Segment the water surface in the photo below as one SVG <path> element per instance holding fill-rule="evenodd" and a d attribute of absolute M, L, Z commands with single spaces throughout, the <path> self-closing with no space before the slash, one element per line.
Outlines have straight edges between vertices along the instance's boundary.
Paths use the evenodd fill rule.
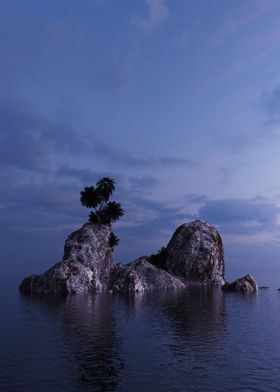
<path fill-rule="evenodd" d="M 230 391 L 280 391 L 280 292 L 273 289 L 263 290 L 254 296 L 223 293 L 219 290 L 200 289 L 177 293 L 138 295 L 127 297 L 108 294 L 73 296 L 63 299 L 37 299 L 21 296 L 12 284 L 1 287 L 0 390 L 9 392 L 48 391 Z"/>

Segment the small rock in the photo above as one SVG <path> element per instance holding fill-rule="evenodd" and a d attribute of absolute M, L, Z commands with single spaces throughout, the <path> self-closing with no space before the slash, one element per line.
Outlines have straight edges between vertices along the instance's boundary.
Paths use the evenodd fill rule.
<path fill-rule="evenodd" d="M 221 288 L 225 291 L 236 292 L 245 292 L 249 293 L 251 292 L 255 292 L 259 289 L 255 280 L 252 276 L 248 274 L 246 276 L 239 278 L 233 282 L 232 283 L 226 282 L 224 286 Z"/>

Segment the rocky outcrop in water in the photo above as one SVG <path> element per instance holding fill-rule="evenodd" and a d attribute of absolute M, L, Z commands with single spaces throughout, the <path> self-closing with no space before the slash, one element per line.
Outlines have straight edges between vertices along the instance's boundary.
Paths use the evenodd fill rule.
<path fill-rule="evenodd" d="M 113 265 L 113 252 L 110 246 L 111 226 L 99 225 L 85 224 L 83 227 L 69 235 L 65 243 L 63 260 L 41 275 L 32 275 L 24 279 L 20 285 L 20 291 L 27 294 L 53 294 L 80 293 L 99 290 L 107 287 L 108 278 Z"/>
<path fill-rule="evenodd" d="M 248 274 L 243 277 L 236 279 L 234 282 L 230 283 L 226 282 L 224 286 L 221 288 L 225 291 L 236 292 L 242 292 L 251 293 L 255 292 L 259 289 L 255 280 L 252 276 Z"/>
<path fill-rule="evenodd" d="M 211 225 L 204 221 L 196 220 L 196 221 L 184 224 L 177 228 L 166 249 L 166 256 L 165 269 L 170 273 L 182 279 L 187 283 L 210 283 L 216 285 L 222 285 L 225 283 L 224 276 L 224 251 L 221 237 L 216 229 Z"/>
<path fill-rule="evenodd" d="M 225 290 L 238 291 L 256 291 L 256 283 L 250 275 L 239 279 L 231 284 L 224 282 L 224 255 L 222 239 L 216 229 L 206 222 L 197 220 L 180 226 L 175 232 L 167 246 L 159 254 L 148 257 L 141 257 L 133 262 L 126 264 L 113 264 L 113 253 L 110 242 L 112 232 L 110 225 L 86 224 L 81 228 L 69 235 L 65 243 L 63 260 L 41 275 L 32 275 L 24 279 L 20 285 L 20 292 L 27 294 L 60 294 L 93 292 L 103 290 L 108 290 L 114 292 L 139 292 L 155 290 L 169 290 L 182 289 L 192 285 L 216 285 L 223 286 Z"/>

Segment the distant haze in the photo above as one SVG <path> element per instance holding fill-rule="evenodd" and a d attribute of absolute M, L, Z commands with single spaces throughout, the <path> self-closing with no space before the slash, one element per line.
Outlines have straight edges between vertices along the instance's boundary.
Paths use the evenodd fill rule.
<path fill-rule="evenodd" d="M 156 251 L 167 243 L 176 227 L 187 220 L 202 219 L 215 225 L 223 237 L 226 254 L 226 274 L 229 279 L 251 272 L 261 283 L 280 282 L 280 61 L 279 53 L 280 33 L 280 0 L 237 0 L 231 1 L 181 0 L 90 0 L 80 1 L 68 0 L 40 2 L 36 0 L 0 0 L 0 179 L 1 183 L 0 204 L 1 240 L 0 271 L 27 274 L 41 272 L 61 258 L 65 237 L 87 220 L 88 211 L 80 205 L 79 193 L 85 186 L 94 184 L 101 176 L 113 177 L 118 185 L 112 199 L 121 203 L 126 213 L 116 225 L 116 233 L 121 240 L 116 251 L 116 261 L 125 262 Z"/>

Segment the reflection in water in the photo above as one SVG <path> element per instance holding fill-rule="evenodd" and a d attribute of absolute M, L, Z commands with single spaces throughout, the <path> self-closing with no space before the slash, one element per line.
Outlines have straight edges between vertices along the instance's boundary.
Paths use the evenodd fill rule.
<path fill-rule="evenodd" d="M 216 339 L 220 341 L 226 329 L 225 317 L 226 313 L 225 306 L 225 294 L 218 288 L 202 287 L 194 288 L 182 291 L 175 292 L 136 294 L 132 296 L 122 298 L 126 305 L 128 314 L 129 315 L 140 313 L 146 313 L 158 319 L 160 317 L 160 323 L 167 323 L 166 327 L 173 328 L 173 334 L 179 338 L 181 343 L 186 339 L 186 344 L 189 336 L 199 336 L 199 341 Z"/>
<path fill-rule="evenodd" d="M 177 292 L 138 294 L 127 296 L 105 294 L 69 296 L 65 299 L 49 300 L 25 298 L 21 297 L 19 319 L 22 326 L 18 331 L 20 341 L 25 341 L 24 346 L 16 345 L 18 369 L 15 376 L 12 370 L 8 372 L 5 366 L 11 369 L 15 362 L 15 350 L 3 352 L 5 357 L 11 351 L 10 359 L 2 368 L 10 378 L 9 384 L 6 377 L 5 382 L 9 387 L 6 391 L 32 390 L 28 387 L 32 384 L 37 392 L 62 391 L 72 392 L 85 391 L 127 391 L 131 392 L 156 391 L 220 392 L 242 390 L 252 390 L 261 392 L 265 390 L 279 390 L 280 337 L 279 332 L 280 324 L 279 301 L 275 302 L 268 293 L 257 296 L 243 296 L 229 293 L 225 295 L 220 289 L 200 288 Z M 261 332 L 269 329 L 270 333 L 265 335 Z M 34 347 L 39 342 L 41 347 Z"/>
<path fill-rule="evenodd" d="M 193 288 L 177 296 L 167 297 L 165 302 L 163 311 L 167 316 L 170 321 L 170 326 L 173 331 L 173 336 L 169 344 L 169 349 L 172 350 L 173 357 L 178 359 L 184 365 L 182 371 L 189 373 L 188 378 L 192 381 L 194 389 L 199 377 L 199 383 L 203 385 L 203 389 L 206 390 L 208 381 L 211 377 L 211 373 L 217 372 L 217 368 L 223 368 L 225 362 L 224 341 L 224 337 L 226 333 L 226 316 L 224 296 L 220 289 L 202 288 L 198 289 Z M 218 382 L 215 387 L 218 389 Z"/>
<path fill-rule="evenodd" d="M 54 321 L 60 320 L 59 333 L 67 349 L 68 360 L 73 363 L 74 371 L 71 375 L 71 379 L 81 390 L 104 391 L 131 390 L 138 391 L 150 384 L 156 387 L 158 381 L 162 382 L 161 389 L 167 388 L 169 377 L 170 357 L 175 365 L 178 358 L 177 368 L 183 365 L 185 370 L 193 371 L 194 363 L 199 362 L 201 369 L 212 355 L 212 348 L 218 356 L 217 346 L 222 346 L 222 338 L 226 328 L 224 296 L 220 290 L 200 288 L 180 292 L 150 293 L 125 296 L 114 296 L 108 293 L 92 295 L 83 295 L 69 296 L 65 299 L 58 300 L 52 299 L 34 299 L 32 304 L 37 306 L 45 318 L 51 317 Z M 141 381 L 135 380 L 142 373 Z M 32 307 L 28 306 L 29 311 L 33 312 Z M 158 377 L 157 382 L 153 381 L 154 377 Z M 157 356 L 157 362 L 152 361 Z"/>
<path fill-rule="evenodd" d="M 121 330 L 126 329 L 126 337 L 122 342 L 122 351 L 126 353 L 125 357 L 127 361 L 122 373 L 122 378 L 119 390 L 142 391 L 146 389 L 166 391 L 184 391 L 188 384 L 187 391 L 209 391 L 209 380 L 218 374 L 217 369 L 223 369 L 225 361 L 224 340 L 226 333 L 226 324 L 224 296 L 221 290 L 198 287 L 182 292 L 174 292 L 138 294 L 130 297 L 123 298 L 126 310 L 125 314 L 126 322 L 131 328 L 128 332 L 124 322 Z M 216 381 L 216 390 L 224 390 L 223 377 L 219 374 L 219 385 Z M 196 389 L 199 383 L 202 389 Z M 134 356 L 128 355 L 134 352 Z"/>
<path fill-rule="evenodd" d="M 100 294 L 95 296 L 73 296 L 67 298 L 64 308 L 63 319 L 65 327 L 65 334 L 67 338 L 73 344 L 73 353 L 77 361 L 81 375 L 80 380 L 84 383 L 96 388 L 93 390 L 108 391 L 115 390 L 118 382 L 122 364 L 119 354 L 119 343 L 116 334 L 116 328 L 114 316 L 113 300 L 111 295 Z"/>
<path fill-rule="evenodd" d="M 115 391 L 117 387 L 121 370 L 123 366 L 119 353 L 119 343 L 116 333 L 116 329 L 114 313 L 114 300 L 112 296 L 108 294 L 98 294 L 93 296 L 89 295 L 83 295 L 69 296 L 65 299 L 58 300 L 52 299 L 47 300 L 37 299 L 34 300 L 41 310 L 47 311 L 54 317 L 59 317 L 62 323 L 60 330 L 66 345 L 68 349 L 69 361 L 74 359 L 76 370 L 75 374 L 71 376 L 74 382 L 81 387 L 93 391 Z"/>
<path fill-rule="evenodd" d="M 164 303 L 164 310 L 168 316 L 175 330 L 175 334 L 180 340 L 182 345 L 183 342 L 188 343 L 191 337 L 195 336 L 198 337 L 197 342 L 200 344 L 211 339 L 213 341 L 220 341 L 225 331 L 225 307 L 224 296 L 220 289 L 213 289 L 205 287 L 193 288 L 176 296 L 167 296 Z"/>

